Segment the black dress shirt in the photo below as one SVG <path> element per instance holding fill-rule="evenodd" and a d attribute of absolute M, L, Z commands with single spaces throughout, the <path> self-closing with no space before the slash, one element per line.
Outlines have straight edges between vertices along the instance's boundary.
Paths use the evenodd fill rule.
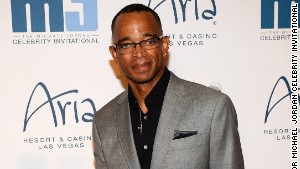
<path fill-rule="evenodd" d="M 145 103 L 148 109 L 148 111 L 145 115 L 140 108 L 137 100 L 133 94 L 129 85 L 128 88 L 128 97 L 130 109 L 131 122 L 132 126 L 132 130 L 136 148 L 140 164 L 142 169 L 150 169 L 150 167 L 154 142 L 156 131 L 158 124 L 159 119 L 166 90 L 169 82 L 170 76 L 170 72 L 166 67 L 163 75 L 151 91 L 145 98 Z M 141 122 L 142 124 L 142 131 L 141 128 Z"/>

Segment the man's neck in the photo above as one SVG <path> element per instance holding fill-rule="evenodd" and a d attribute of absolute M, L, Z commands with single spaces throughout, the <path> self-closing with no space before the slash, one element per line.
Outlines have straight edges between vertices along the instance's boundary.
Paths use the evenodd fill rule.
<path fill-rule="evenodd" d="M 138 83 L 136 83 L 130 80 L 128 80 L 128 84 L 130 85 L 132 91 L 138 102 L 140 107 L 144 114 L 148 112 L 148 109 L 145 103 L 145 99 L 154 87 L 159 80 L 163 74 L 164 73 L 164 69 L 157 75 L 158 76 L 149 82 L 140 84 Z"/>
<path fill-rule="evenodd" d="M 139 106 L 143 112 L 144 113 L 148 112 L 148 109 L 145 103 L 145 99 L 150 92 L 153 88 L 155 84 L 154 85 L 152 84 L 147 83 L 145 84 L 129 84 L 131 87 L 133 93 L 137 100 L 139 104 Z"/>

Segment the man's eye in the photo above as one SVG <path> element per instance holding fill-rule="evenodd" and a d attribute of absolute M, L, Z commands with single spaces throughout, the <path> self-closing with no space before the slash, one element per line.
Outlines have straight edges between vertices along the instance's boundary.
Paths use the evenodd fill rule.
<path fill-rule="evenodd" d="M 145 41 L 145 45 L 152 45 L 156 43 L 156 39 L 149 39 Z"/>
<path fill-rule="evenodd" d="M 132 45 L 131 43 L 122 43 L 124 44 L 119 44 L 119 48 L 124 49 L 130 48 Z"/>

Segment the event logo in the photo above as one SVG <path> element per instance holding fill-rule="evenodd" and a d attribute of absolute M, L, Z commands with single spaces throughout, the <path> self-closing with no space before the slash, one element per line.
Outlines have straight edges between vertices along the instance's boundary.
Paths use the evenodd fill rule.
<path fill-rule="evenodd" d="M 57 45 L 66 44 L 100 44 L 99 35 L 95 33 L 98 28 L 97 0 L 71 0 L 67 1 L 61 0 L 11 0 L 12 25 L 13 33 L 12 45 L 40 45 L 59 44 Z"/>
<path fill-rule="evenodd" d="M 291 6 L 292 2 L 298 3 L 298 0 L 261 0 L 261 28 L 264 29 L 274 29 L 274 23 L 277 22 L 278 23 L 278 27 L 279 29 L 290 28 L 291 24 Z M 275 18 L 275 2 L 277 2 L 278 6 L 278 19 L 276 22 Z"/>
<path fill-rule="evenodd" d="M 191 1 L 193 0 L 185 0 L 185 3 L 183 0 L 179 0 L 180 8 L 177 7 L 175 1 L 176 0 L 171 0 L 172 6 L 175 22 L 177 24 L 179 19 L 178 18 L 178 11 L 181 10 L 182 16 L 182 21 L 185 22 L 186 20 L 186 14 L 188 2 L 192 5 L 195 10 L 194 11 L 195 19 L 198 20 L 199 20 L 200 16 L 199 18 L 198 0 L 194 0 L 194 2 Z M 216 16 L 217 12 L 215 0 L 210 0 L 212 5 L 212 9 L 206 9 L 202 11 L 202 18 L 206 20 L 208 20 L 212 19 Z M 157 6 L 153 8 L 154 10 L 163 4 L 167 0 L 162 0 Z M 148 6 L 152 5 L 151 4 L 151 0 L 149 0 Z"/>
<path fill-rule="evenodd" d="M 210 8 L 204 5 L 200 6 L 200 0 L 173 0 L 169 1 L 163 0 L 159 2 L 156 6 L 152 5 L 153 4 L 151 0 L 148 0 L 148 7 L 154 6 L 153 10 L 155 10 L 161 7 L 166 8 L 168 7 L 172 9 L 174 18 L 175 25 L 180 23 L 180 18 L 182 18 L 182 22 L 186 22 L 188 20 L 187 16 L 194 16 L 195 22 L 201 19 L 205 21 L 211 20 L 212 25 L 216 25 L 216 21 L 213 20 L 217 13 L 217 9 L 216 5 L 215 0 L 202 0 L 205 1 L 209 1 L 207 5 L 212 7 Z M 205 43 L 209 41 L 217 38 L 217 34 L 210 29 L 209 33 L 205 32 L 175 33 L 170 32 L 165 35 L 169 36 L 170 42 L 169 46 L 179 46 L 183 47 L 194 46 L 201 46 L 205 45 Z"/>
<path fill-rule="evenodd" d="M 261 34 L 259 38 L 260 40 L 267 41 L 274 41 L 289 40 L 291 39 L 290 35 L 291 35 L 290 29 L 288 28 L 291 28 L 291 6 L 293 2 L 298 4 L 298 0 L 261 0 Z M 299 14 L 298 16 L 298 21 L 299 19 Z"/>
<path fill-rule="evenodd" d="M 72 0 L 72 3 L 81 3 L 83 10 L 83 16 L 84 20 L 83 24 L 80 24 L 80 16 L 79 12 L 70 12 L 65 9 L 63 5 L 63 0 L 11 0 L 12 24 L 13 32 L 28 32 L 27 28 L 30 23 L 31 27 L 31 32 L 46 32 L 46 28 L 45 9 L 47 6 L 49 13 L 49 22 L 50 32 L 64 32 L 64 26 L 66 26 L 67 31 L 95 31 L 98 29 L 97 8 L 97 0 Z M 26 8 L 26 6 L 30 7 L 30 21 L 25 17 L 29 12 Z M 65 19 L 63 18 L 65 14 Z"/>
<path fill-rule="evenodd" d="M 268 119 L 269 116 L 272 110 L 282 101 L 288 97 L 291 99 L 291 95 L 292 93 L 290 85 L 286 77 L 285 76 L 281 76 L 278 80 L 274 86 L 274 87 L 269 98 L 268 104 L 267 107 L 265 114 L 265 118 L 264 123 L 267 123 Z M 283 81 L 287 89 L 287 93 L 280 98 L 277 102 L 276 101 L 272 107 L 270 104 L 273 98 L 273 95 L 275 91 L 277 88 L 277 86 L 280 81 Z M 298 93 L 298 101 L 300 101 L 300 96 Z M 300 89 L 300 88 L 298 89 L 299 91 Z"/>
<path fill-rule="evenodd" d="M 78 108 L 78 102 L 76 101 L 73 102 L 69 101 L 65 102 L 67 103 L 62 103 L 59 99 L 66 95 L 78 93 L 78 90 L 70 90 L 54 96 L 51 96 L 51 95 L 45 84 L 41 82 L 39 82 L 35 87 L 31 94 L 31 95 L 28 102 L 25 114 L 24 121 L 23 132 L 25 132 L 30 121 L 38 112 L 43 113 L 42 111 L 39 112 L 40 109 L 47 106 L 50 108 L 52 114 L 54 127 L 58 127 L 57 116 L 61 116 L 62 125 L 66 125 L 66 113 L 67 107 L 73 111 L 73 112 L 67 111 L 70 113 L 74 113 L 70 115 L 74 117 L 74 121 L 77 123 L 80 121 L 78 115 L 79 117 Z M 92 99 L 88 98 L 86 98 L 79 103 L 82 104 L 86 104 L 91 108 L 93 112 L 91 113 L 87 112 L 82 114 L 81 119 L 84 122 L 92 122 L 96 111 L 95 105 Z M 32 109 L 31 104 L 34 94 L 35 94 L 38 87 L 42 88 L 44 93 L 46 96 L 46 100 L 31 112 L 29 111 Z M 60 115 L 59 115 L 55 109 L 55 106 L 58 106 Z"/>
<path fill-rule="evenodd" d="M 267 123 L 272 111 L 273 111 L 275 107 L 279 105 L 283 100 L 288 98 L 289 97 L 291 101 L 291 96 L 292 92 L 291 87 L 286 77 L 285 76 L 281 76 L 277 81 L 274 86 L 268 101 L 267 107 L 266 109 L 264 122 L 265 124 Z M 264 135 L 275 136 L 277 137 L 275 137 L 277 141 L 284 140 L 290 140 L 291 138 L 291 128 L 289 127 L 282 128 L 282 127 L 280 128 L 264 129 L 264 132 L 263 130 Z M 277 100 L 273 101 L 273 96 L 274 92 L 278 89 L 278 86 L 279 82 L 284 82 L 285 86 L 287 90 L 287 93 Z M 298 93 L 298 101 L 300 101 L 300 96 Z M 272 104 L 271 106 L 271 102 L 274 102 L 273 106 Z M 300 88 L 297 89 L 300 90 Z M 288 109 L 287 112 L 289 112 Z M 300 132 L 299 130 L 298 132 Z"/>

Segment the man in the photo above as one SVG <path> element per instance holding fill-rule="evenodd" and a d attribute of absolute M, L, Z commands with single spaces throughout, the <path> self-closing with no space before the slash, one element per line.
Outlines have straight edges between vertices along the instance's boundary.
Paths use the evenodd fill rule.
<path fill-rule="evenodd" d="M 128 83 L 128 89 L 115 98 L 98 111 L 95 115 L 93 126 L 94 150 L 97 169 L 150 169 L 244 169 L 244 164 L 237 126 L 237 119 L 234 107 L 228 96 L 205 86 L 180 79 L 166 68 L 165 63 L 169 47 L 169 38 L 163 35 L 161 23 L 158 15 L 152 9 L 140 4 L 132 4 L 123 8 L 114 18 L 112 22 L 112 39 L 115 46 L 108 47 L 113 58 L 125 75 Z"/>

